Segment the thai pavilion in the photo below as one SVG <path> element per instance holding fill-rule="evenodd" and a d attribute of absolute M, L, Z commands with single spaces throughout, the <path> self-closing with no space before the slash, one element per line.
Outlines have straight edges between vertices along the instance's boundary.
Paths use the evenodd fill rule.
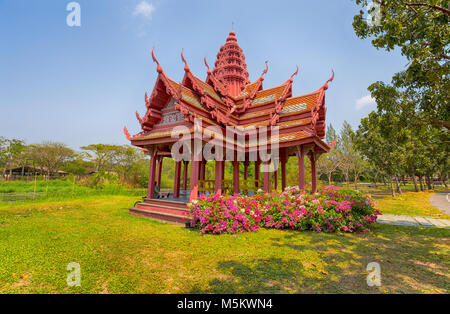
<path fill-rule="evenodd" d="M 330 151 L 330 146 L 323 141 L 326 125 L 325 93 L 335 74 L 318 90 L 306 95 L 293 97 L 292 89 L 293 77 L 298 74 L 298 70 L 285 82 L 279 86 L 268 89 L 263 89 L 263 83 L 268 67 L 256 81 L 250 82 L 244 54 L 237 42 L 236 33 L 232 31 L 217 55 L 213 70 L 208 65 L 205 57 L 207 76 L 204 82 L 192 73 L 182 53 L 185 74 L 181 83 L 177 83 L 168 77 L 152 52 L 153 61 L 157 64 L 158 77 L 150 97 L 145 95 L 146 114 L 142 117 L 135 113 L 143 131 L 133 136 L 124 128 L 125 134 L 132 144 L 145 150 L 150 156 L 148 193 L 141 203 L 130 209 L 130 213 L 173 222 L 185 222 L 188 204 L 202 194 L 250 194 L 259 189 L 269 192 L 278 188 L 278 177 L 280 172 L 282 191 L 286 186 L 286 163 L 290 157 L 298 158 L 299 188 L 305 189 L 305 176 L 304 159 L 308 158 L 311 163 L 313 192 L 317 190 L 316 161 L 319 155 Z M 164 158 L 175 158 L 175 170 L 173 191 L 156 193 L 155 186 L 160 186 Z M 225 160 L 233 162 L 233 180 L 224 180 Z M 214 163 L 215 178 L 205 178 L 206 162 Z M 250 161 L 255 164 L 255 172 L 250 181 L 248 171 Z M 239 163 L 244 164 L 244 175 L 240 178 Z M 214 158 L 207 158 L 206 150 L 213 154 Z"/>

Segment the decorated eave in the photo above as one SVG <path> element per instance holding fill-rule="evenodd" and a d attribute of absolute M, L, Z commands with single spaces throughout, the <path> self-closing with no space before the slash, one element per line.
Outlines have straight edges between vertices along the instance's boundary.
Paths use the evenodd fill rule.
<path fill-rule="evenodd" d="M 280 147 L 290 147 L 295 145 L 312 143 L 321 151 L 328 151 L 331 147 L 323 141 L 326 129 L 325 120 L 326 115 L 325 96 L 329 84 L 334 78 L 334 70 L 330 79 L 316 91 L 302 96 L 293 96 L 292 85 L 294 77 L 298 74 L 299 69 L 284 83 L 279 86 L 268 89 L 263 88 L 264 75 L 268 72 L 268 65 L 257 81 L 249 82 L 246 70 L 245 58 L 235 39 L 235 35 L 233 31 L 219 53 L 215 69 L 211 70 L 205 57 L 205 64 L 207 68 L 207 76 L 204 82 L 192 73 L 182 51 L 181 56 L 185 73 L 182 82 L 178 83 L 168 77 L 152 51 L 152 57 L 157 66 L 158 76 L 150 97 L 145 93 L 145 103 L 146 111 L 144 115 L 136 114 L 142 130 L 139 134 L 131 136 L 125 127 L 124 133 L 134 146 L 144 147 L 154 144 L 169 143 L 179 140 L 171 137 L 171 130 L 177 126 L 185 126 L 185 132 L 194 133 L 194 119 L 201 119 L 203 130 L 210 126 L 215 126 L 221 129 L 224 136 L 226 126 L 234 126 L 237 133 L 249 133 L 253 128 L 279 126 L 279 137 L 277 141 Z M 245 142 L 243 149 L 252 150 L 251 143 Z M 234 142 L 225 144 L 235 147 L 240 145 Z M 274 142 L 269 137 L 269 143 Z"/>

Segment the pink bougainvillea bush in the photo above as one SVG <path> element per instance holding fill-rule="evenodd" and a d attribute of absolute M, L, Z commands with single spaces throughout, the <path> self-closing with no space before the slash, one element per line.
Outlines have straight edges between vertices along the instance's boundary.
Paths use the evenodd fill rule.
<path fill-rule="evenodd" d="M 377 217 L 380 213 L 374 209 L 374 202 L 371 197 L 358 191 L 342 190 L 336 187 L 330 186 L 323 188 L 320 192 L 313 195 L 302 192 L 296 187 L 287 188 L 283 193 L 276 192 L 265 193 L 260 190 L 253 197 L 241 196 L 204 196 L 190 204 L 191 226 L 200 229 L 203 234 L 207 233 L 218 234 L 227 233 L 232 234 L 251 231 L 255 232 L 262 228 L 301 230 L 311 230 L 319 232 L 345 232 L 366 231 L 368 226 L 376 221 Z"/>

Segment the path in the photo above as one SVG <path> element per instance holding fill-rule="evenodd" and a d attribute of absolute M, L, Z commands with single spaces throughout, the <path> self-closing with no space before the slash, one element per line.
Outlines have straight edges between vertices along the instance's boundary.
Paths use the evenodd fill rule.
<path fill-rule="evenodd" d="M 445 191 L 447 192 L 442 192 L 434 194 L 430 197 L 430 204 L 435 207 L 449 215 L 450 215 L 450 191 Z"/>
<path fill-rule="evenodd" d="M 384 214 L 378 217 L 377 222 L 383 224 L 397 225 L 404 226 L 428 227 L 439 228 L 450 228 L 450 220 L 444 219 L 439 219 L 427 217 L 413 216 Z"/>

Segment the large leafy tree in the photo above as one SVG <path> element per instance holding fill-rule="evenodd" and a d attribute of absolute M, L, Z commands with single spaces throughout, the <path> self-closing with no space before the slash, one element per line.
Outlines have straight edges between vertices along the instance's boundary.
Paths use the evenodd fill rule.
<path fill-rule="evenodd" d="M 114 148 L 112 156 L 113 168 L 115 172 L 119 175 L 119 178 L 124 179 L 130 181 L 138 181 L 138 177 L 142 174 L 142 170 L 147 172 L 148 162 L 144 153 L 141 149 L 133 147 L 126 145 L 122 146 L 117 146 Z"/>
<path fill-rule="evenodd" d="M 357 184 L 360 174 L 364 171 L 367 166 L 367 164 L 363 159 L 359 151 L 354 143 L 355 139 L 355 134 L 350 124 L 346 121 L 344 121 L 342 129 L 340 133 L 338 142 L 337 147 L 337 154 L 339 162 L 339 168 L 344 175 L 347 183 L 348 188 L 350 184 L 350 175 L 353 175 L 354 183 L 356 190 L 357 188 Z"/>
<path fill-rule="evenodd" d="M 28 158 L 32 160 L 35 166 L 44 168 L 49 176 L 51 175 L 61 168 L 67 161 L 72 159 L 76 157 L 74 150 L 61 143 L 51 142 L 45 142 L 41 144 L 34 144 L 29 146 L 27 150 Z"/>
<path fill-rule="evenodd" d="M 118 150 L 120 150 L 121 146 L 104 144 L 93 144 L 81 147 L 82 150 L 86 152 L 86 156 L 95 166 L 95 171 L 101 172 L 102 171 L 108 171 L 112 170 L 113 161 Z"/>
<path fill-rule="evenodd" d="M 409 62 L 406 70 L 394 75 L 391 86 L 378 82 L 372 86 L 372 91 L 379 94 L 388 92 L 392 89 L 399 90 L 400 97 L 408 101 L 390 101 L 378 104 L 382 110 L 396 112 L 399 108 L 408 118 L 408 123 L 416 125 L 429 125 L 450 128 L 449 115 L 450 84 L 449 80 L 450 68 L 449 60 L 450 34 L 449 18 L 450 12 L 448 0 L 400 0 L 396 1 L 380 0 L 374 2 L 378 5 L 370 10 L 370 15 L 376 19 L 368 22 L 363 11 L 354 17 L 353 27 L 357 35 L 361 38 L 372 38 L 372 44 L 378 49 L 392 50 L 398 47 Z M 367 8 L 372 1 L 370 0 L 355 0 L 357 4 Z M 397 95 L 391 94 L 394 100 Z"/>
<path fill-rule="evenodd" d="M 79 176 L 88 174 L 89 171 L 93 170 L 94 166 L 91 162 L 84 159 L 83 160 L 84 154 L 76 154 L 74 158 L 67 161 L 64 164 L 61 168 L 61 170 L 65 171 L 71 174 L 78 175 L 80 175 Z"/>
<path fill-rule="evenodd" d="M 363 118 L 359 127 L 354 137 L 357 149 L 373 164 L 380 169 L 388 176 L 391 186 L 392 195 L 395 196 L 395 192 L 393 184 L 394 176 L 396 177 L 401 169 L 404 156 L 404 151 L 400 144 L 402 135 L 393 126 L 398 124 L 397 117 L 390 115 L 381 115 L 376 112 L 371 112 L 368 117 Z"/>
<path fill-rule="evenodd" d="M 24 160 L 23 155 L 26 146 L 25 145 L 24 141 L 17 139 L 8 139 L 0 137 L 0 165 L 3 167 L 2 172 L 3 176 L 6 173 L 7 169 L 16 166 L 21 166 Z"/>

